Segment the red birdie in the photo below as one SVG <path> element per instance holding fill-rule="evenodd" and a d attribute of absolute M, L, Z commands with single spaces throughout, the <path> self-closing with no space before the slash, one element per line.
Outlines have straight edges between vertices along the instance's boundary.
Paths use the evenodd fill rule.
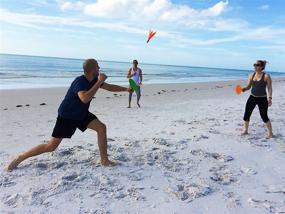
<path fill-rule="evenodd" d="M 153 38 L 156 33 L 156 32 L 150 30 L 148 36 L 147 43 Z"/>

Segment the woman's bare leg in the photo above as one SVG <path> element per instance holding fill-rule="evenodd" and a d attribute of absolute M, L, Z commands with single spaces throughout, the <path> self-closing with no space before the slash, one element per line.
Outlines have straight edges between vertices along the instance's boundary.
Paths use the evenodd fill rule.
<path fill-rule="evenodd" d="M 272 125 L 270 121 L 269 120 L 266 124 L 268 131 L 267 139 L 268 137 L 268 139 L 273 137 Z"/>
<path fill-rule="evenodd" d="M 248 133 L 249 121 L 244 121 L 244 132 L 243 130 L 242 135 L 247 135 Z"/>

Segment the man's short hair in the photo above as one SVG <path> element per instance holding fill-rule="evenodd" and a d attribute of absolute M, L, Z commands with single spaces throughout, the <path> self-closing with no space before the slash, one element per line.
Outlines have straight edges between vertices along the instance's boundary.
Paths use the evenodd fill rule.
<path fill-rule="evenodd" d="M 91 59 L 86 59 L 83 64 L 83 67 L 84 73 L 87 73 L 91 71 L 97 67 L 98 65 L 97 61 L 95 59 L 89 58 Z"/>
<path fill-rule="evenodd" d="M 135 60 L 133 60 L 133 64 L 138 64 L 138 62 L 135 58 Z"/>

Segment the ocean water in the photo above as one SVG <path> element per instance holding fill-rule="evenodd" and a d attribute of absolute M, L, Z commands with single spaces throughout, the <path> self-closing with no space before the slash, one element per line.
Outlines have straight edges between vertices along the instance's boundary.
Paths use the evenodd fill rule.
<path fill-rule="evenodd" d="M 0 54 L 0 89 L 39 88 L 60 87 L 69 86 L 73 79 L 78 76 L 83 74 L 82 67 L 83 59 L 73 59 L 48 57 L 30 56 L 16 55 Z M 183 66 L 148 64 L 139 64 L 139 66 L 143 72 L 143 84 L 160 83 L 176 83 L 201 82 L 242 79 L 247 78 L 250 71 L 242 70 L 197 67 Z M 128 69 L 131 67 L 131 63 L 124 62 L 98 61 L 102 72 L 106 73 L 108 77 L 107 82 L 117 84 L 128 84 L 128 81 L 126 77 Z M 274 76 L 285 76 L 285 73 L 275 72 L 268 72 Z"/>

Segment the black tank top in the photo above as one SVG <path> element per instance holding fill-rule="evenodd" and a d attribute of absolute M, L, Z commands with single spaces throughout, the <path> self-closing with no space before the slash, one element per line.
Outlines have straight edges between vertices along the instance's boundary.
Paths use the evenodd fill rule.
<path fill-rule="evenodd" d="M 251 93 L 253 96 L 260 97 L 266 97 L 267 95 L 266 90 L 266 86 L 267 84 L 265 80 L 264 79 L 265 73 L 263 73 L 262 77 L 259 81 L 255 81 L 253 80 L 255 76 L 256 73 L 254 73 L 252 79 L 252 86 Z"/>

